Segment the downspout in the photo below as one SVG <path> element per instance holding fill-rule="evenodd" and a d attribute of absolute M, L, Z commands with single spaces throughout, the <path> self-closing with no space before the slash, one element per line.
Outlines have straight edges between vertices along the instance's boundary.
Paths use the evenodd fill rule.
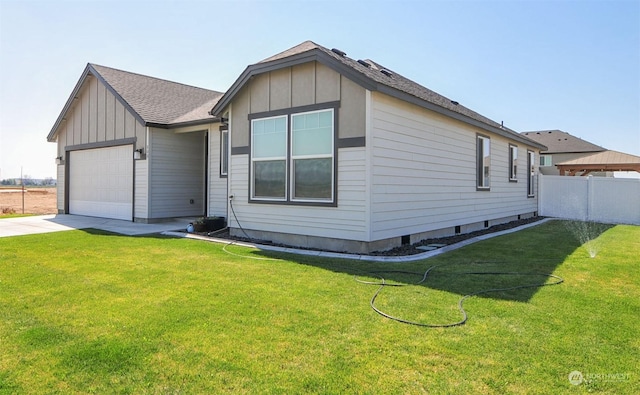
<path fill-rule="evenodd" d="M 209 169 L 210 157 L 210 151 L 211 129 L 211 123 L 208 127 L 204 137 L 205 141 L 204 148 L 204 180 L 205 184 L 204 191 L 204 199 L 203 216 L 206 217 L 210 216 L 209 210 L 210 206 L 209 202 L 210 192 L 210 173 Z"/>
<path fill-rule="evenodd" d="M 226 180 L 227 192 L 225 200 L 227 225 L 228 227 L 230 223 L 230 205 L 231 203 L 230 196 L 232 196 L 231 188 L 232 170 L 232 158 L 231 154 L 232 140 L 232 113 L 233 109 L 232 107 L 232 103 L 230 103 L 226 112 L 227 116 L 227 144 L 224 148 L 227 154 L 227 176 Z"/>

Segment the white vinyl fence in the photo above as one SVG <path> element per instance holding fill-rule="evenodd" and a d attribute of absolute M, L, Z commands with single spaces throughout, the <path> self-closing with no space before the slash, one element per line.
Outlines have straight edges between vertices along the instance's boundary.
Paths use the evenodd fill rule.
<path fill-rule="evenodd" d="M 539 215 L 577 220 L 608 223 L 640 225 L 640 179 L 601 177 L 561 176 L 539 175 Z"/>

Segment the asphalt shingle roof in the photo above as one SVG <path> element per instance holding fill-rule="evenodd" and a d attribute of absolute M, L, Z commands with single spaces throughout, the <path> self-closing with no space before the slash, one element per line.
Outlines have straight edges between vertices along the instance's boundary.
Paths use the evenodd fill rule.
<path fill-rule="evenodd" d="M 213 118 L 208 112 L 222 96 L 223 93 L 147 76 L 98 65 L 90 64 L 99 74 L 130 106 L 146 123 L 166 125 L 178 123 L 189 122 Z"/>
<path fill-rule="evenodd" d="M 265 59 L 258 63 L 264 63 L 281 59 L 312 50 L 317 49 L 332 57 L 341 63 L 361 73 L 376 82 L 409 94 L 418 98 L 484 123 L 493 127 L 509 129 L 500 124 L 462 105 L 457 102 L 435 92 L 373 61 L 368 59 L 364 61 L 373 67 L 368 67 L 357 61 L 346 56 L 341 55 L 312 41 L 306 41 L 294 47 Z M 381 70 L 389 71 L 391 75 L 384 74 Z"/>
<path fill-rule="evenodd" d="M 175 127 L 185 124 L 205 122 L 216 119 L 207 112 L 222 97 L 223 93 L 156 78 L 112 68 L 89 63 L 84 71 L 47 137 L 47 141 L 54 141 L 60 126 L 69 110 L 73 107 L 75 99 L 84 86 L 88 76 L 93 75 L 106 86 L 129 111 L 142 123 L 146 126 L 168 127 Z"/>
<path fill-rule="evenodd" d="M 548 150 L 542 152 L 551 154 L 556 153 L 578 153 L 599 152 L 607 150 L 600 146 L 596 145 L 567 133 L 560 130 L 543 130 L 541 131 L 536 131 L 522 132 L 523 135 L 546 146 Z"/>
<path fill-rule="evenodd" d="M 306 41 L 302 43 L 247 67 L 245 71 L 238 79 L 231 88 L 212 110 L 213 113 L 221 111 L 245 82 L 252 73 L 259 73 L 279 67 L 284 67 L 296 58 L 303 59 L 306 54 L 321 53 L 323 58 L 328 58 L 339 65 L 338 69 L 350 78 L 371 90 L 377 90 L 443 113 L 447 115 L 484 128 L 491 131 L 540 148 L 546 148 L 541 144 L 528 138 L 462 105 L 457 102 L 435 92 L 371 60 L 353 60 L 340 51 L 326 48 L 311 41 Z"/>

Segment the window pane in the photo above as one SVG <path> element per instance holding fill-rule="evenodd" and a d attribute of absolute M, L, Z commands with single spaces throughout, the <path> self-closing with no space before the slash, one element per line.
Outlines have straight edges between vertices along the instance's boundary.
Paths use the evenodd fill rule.
<path fill-rule="evenodd" d="M 484 139 L 483 161 L 484 171 L 484 186 L 489 186 L 490 184 L 490 140 L 488 139 Z"/>
<path fill-rule="evenodd" d="M 477 167 L 478 165 L 477 171 L 478 177 L 477 186 L 484 188 L 490 186 L 490 139 L 478 136 L 477 141 L 478 160 Z"/>
<path fill-rule="evenodd" d="M 333 149 L 332 131 L 331 128 L 319 128 L 319 129 L 299 131 L 294 131 L 293 138 L 293 150 L 292 154 L 295 156 L 312 155 L 328 155 L 332 153 Z"/>
<path fill-rule="evenodd" d="M 256 120 L 252 121 L 252 142 L 253 158 L 273 158 L 286 156 L 286 117 L 275 118 Z"/>
<path fill-rule="evenodd" d="M 333 112 L 331 111 L 324 111 L 320 113 L 319 114 L 319 127 L 333 127 Z"/>
<path fill-rule="evenodd" d="M 221 135 L 220 157 L 221 163 L 221 174 L 225 176 L 228 172 L 228 131 L 223 131 Z"/>
<path fill-rule="evenodd" d="M 286 134 L 286 117 L 279 117 L 274 120 L 274 129 L 280 131 L 284 131 Z"/>
<path fill-rule="evenodd" d="M 529 174 L 527 188 L 527 192 L 529 196 L 533 196 L 534 194 L 535 170 L 535 154 L 532 152 L 528 152 L 528 155 L 527 164 L 529 168 Z"/>
<path fill-rule="evenodd" d="M 540 166 L 551 166 L 552 164 L 551 155 L 540 155 Z"/>
<path fill-rule="evenodd" d="M 333 167 L 331 158 L 323 158 L 319 159 L 304 159 L 294 160 L 294 198 L 303 199 L 316 199 L 331 200 L 332 196 Z"/>
<path fill-rule="evenodd" d="M 257 198 L 285 198 L 285 186 L 286 164 L 284 160 L 279 161 L 258 161 L 253 163 L 253 177 L 254 183 L 253 196 Z"/>
<path fill-rule="evenodd" d="M 333 151 L 333 111 L 322 111 L 324 112 L 296 115 L 292 116 L 293 127 L 292 128 L 292 156 L 298 156 L 321 155 L 330 155 Z"/>
<path fill-rule="evenodd" d="M 517 177 L 517 147 L 511 145 L 510 149 L 511 163 L 510 178 L 512 179 L 516 179 Z"/>

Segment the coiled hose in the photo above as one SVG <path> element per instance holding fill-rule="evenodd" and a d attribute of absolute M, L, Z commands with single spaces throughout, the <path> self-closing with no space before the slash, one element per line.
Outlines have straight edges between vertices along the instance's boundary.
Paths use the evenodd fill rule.
<path fill-rule="evenodd" d="M 435 328 L 446 328 L 464 325 L 468 321 L 468 316 L 463 306 L 464 301 L 468 298 L 482 294 L 528 288 L 534 288 L 559 284 L 563 282 L 563 278 L 553 274 L 547 273 L 500 272 L 457 272 L 452 274 L 461 275 L 506 275 L 529 276 L 541 276 L 555 278 L 556 282 L 546 283 L 527 284 L 509 287 L 480 290 L 463 296 L 458 302 L 458 308 L 463 318 L 456 322 L 441 324 L 435 324 L 412 321 L 391 315 L 378 308 L 375 303 L 377 298 L 385 287 L 390 286 L 398 287 L 424 284 L 430 273 L 437 268 L 445 266 L 449 266 L 452 264 L 442 264 L 429 267 L 424 273 L 401 271 L 379 271 L 369 272 L 367 273 L 379 278 L 380 282 L 374 282 L 361 280 L 354 276 L 355 280 L 360 283 L 371 285 L 379 285 L 379 287 L 373 296 L 370 301 L 370 305 L 373 310 L 379 314 L 389 319 L 402 323 L 424 327 Z M 412 284 L 389 284 L 380 274 L 383 273 L 395 273 L 422 276 L 421 280 Z"/>

